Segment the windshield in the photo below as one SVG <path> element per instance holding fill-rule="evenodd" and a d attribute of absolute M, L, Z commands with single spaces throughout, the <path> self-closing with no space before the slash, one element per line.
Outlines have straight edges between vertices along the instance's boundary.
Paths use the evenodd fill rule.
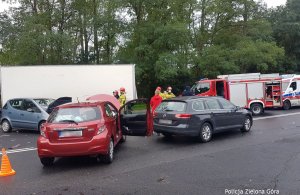
<path fill-rule="evenodd" d="M 42 98 L 44 99 L 34 99 L 34 101 L 38 104 L 43 107 L 47 107 L 55 100 L 53 99 L 46 99 Z"/>
<path fill-rule="evenodd" d="M 182 112 L 186 110 L 186 104 L 185 102 L 171 101 L 164 101 L 166 102 L 162 102 L 157 108 L 156 111 L 175 111 Z"/>
<path fill-rule="evenodd" d="M 194 87 L 194 91 L 195 95 L 204 93 L 210 90 L 210 83 L 208 82 L 200 82 Z"/>
<path fill-rule="evenodd" d="M 98 107 L 74 107 L 72 108 L 62 108 L 54 110 L 49 117 L 48 122 L 51 123 L 74 123 L 85 122 L 89 121 L 98 120 L 101 118 L 100 111 Z"/>
<path fill-rule="evenodd" d="M 288 82 L 282 82 L 282 90 L 283 92 L 286 91 L 290 83 Z"/>

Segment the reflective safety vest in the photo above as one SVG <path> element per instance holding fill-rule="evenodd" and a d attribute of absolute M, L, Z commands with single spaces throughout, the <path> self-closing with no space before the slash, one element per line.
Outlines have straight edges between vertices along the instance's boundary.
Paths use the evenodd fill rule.
<path fill-rule="evenodd" d="M 172 93 L 167 92 L 167 93 L 164 94 L 165 98 L 165 99 L 169 99 L 175 97 L 177 97 Z"/>
<path fill-rule="evenodd" d="M 160 98 L 161 96 L 163 100 L 166 99 L 165 96 L 165 94 L 160 92 L 159 94 Z"/>
<path fill-rule="evenodd" d="M 123 106 L 126 102 L 126 95 L 122 93 L 121 92 L 121 96 L 120 94 L 118 101 L 119 99 L 120 105 L 121 106 Z"/>

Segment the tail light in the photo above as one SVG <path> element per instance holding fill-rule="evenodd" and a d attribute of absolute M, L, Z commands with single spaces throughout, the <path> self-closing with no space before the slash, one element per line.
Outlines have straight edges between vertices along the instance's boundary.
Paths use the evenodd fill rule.
<path fill-rule="evenodd" d="M 192 115 L 190 114 L 176 114 L 175 117 L 177 118 L 186 119 L 191 118 Z"/>
<path fill-rule="evenodd" d="M 42 137 L 47 138 L 46 133 L 46 129 L 44 123 L 42 126 L 41 124 L 40 134 Z"/>
<path fill-rule="evenodd" d="M 47 138 L 46 135 L 45 131 L 41 130 L 40 133 L 41 136 L 45 138 Z"/>
<path fill-rule="evenodd" d="M 106 126 L 104 125 L 100 127 L 99 128 L 97 132 L 97 135 L 102 133 L 102 131 L 103 133 L 106 128 Z"/>

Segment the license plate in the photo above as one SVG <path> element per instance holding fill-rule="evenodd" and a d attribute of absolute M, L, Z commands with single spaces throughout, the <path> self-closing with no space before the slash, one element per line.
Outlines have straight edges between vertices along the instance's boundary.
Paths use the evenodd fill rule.
<path fill-rule="evenodd" d="M 59 135 L 60 138 L 65 137 L 81 137 L 82 135 L 82 131 L 61 131 L 60 130 Z"/>
<path fill-rule="evenodd" d="M 164 124 L 172 124 L 172 120 L 169 120 L 161 119 L 160 118 L 159 123 Z"/>

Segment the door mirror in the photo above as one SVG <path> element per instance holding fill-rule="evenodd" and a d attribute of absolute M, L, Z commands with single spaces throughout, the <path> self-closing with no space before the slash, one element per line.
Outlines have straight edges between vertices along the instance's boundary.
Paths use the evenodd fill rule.
<path fill-rule="evenodd" d="M 288 89 L 288 93 L 290 93 L 294 91 L 293 88 L 289 87 Z"/>

